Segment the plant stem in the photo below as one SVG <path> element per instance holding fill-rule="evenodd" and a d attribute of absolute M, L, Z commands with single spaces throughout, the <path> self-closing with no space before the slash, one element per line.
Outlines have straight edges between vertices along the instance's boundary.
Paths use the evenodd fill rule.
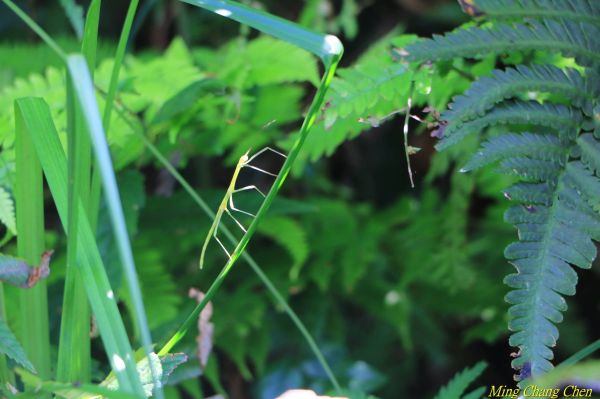
<path fill-rule="evenodd" d="M 44 205 L 42 171 L 33 143 L 25 130 L 25 123 L 22 115 L 17 111 L 15 116 L 16 124 L 16 170 L 17 176 L 16 199 L 16 215 L 18 235 L 17 239 L 18 255 L 31 265 L 39 264 L 41 256 L 45 249 L 44 240 Z M 41 378 L 50 379 L 50 354 L 49 329 L 46 281 L 39 281 L 34 287 L 20 291 L 20 307 L 22 344 L 28 357 L 36 369 Z"/>

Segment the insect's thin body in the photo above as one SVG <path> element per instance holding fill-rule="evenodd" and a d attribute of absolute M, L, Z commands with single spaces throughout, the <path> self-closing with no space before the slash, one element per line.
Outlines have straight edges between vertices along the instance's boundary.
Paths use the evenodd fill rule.
<path fill-rule="evenodd" d="M 232 210 L 252 217 L 256 217 L 253 214 L 236 208 L 233 201 L 233 194 L 243 191 L 250 190 L 254 190 L 264 197 L 264 193 L 254 185 L 252 185 L 236 189 L 236 185 L 238 177 L 242 168 L 247 167 L 261 172 L 271 176 L 276 176 L 276 175 L 255 166 L 249 164 L 252 160 L 264 152 L 269 150 L 285 158 L 285 155 L 269 147 L 266 147 L 249 158 L 249 151 L 240 157 L 234 171 L 231 181 L 215 215 L 214 220 L 209 230 L 201 251 L 199 266 L 201 270 L 203 268 L 206 251 L 211 238 L 212 237 L 217 241 L 228 257 L 232 257 L 229 252 L 217 236 L 218 228 L 222 217 L 225 212 L 230 216 L 242 231 L 246 234 L 246 228 L 233 215 L 230 210 Z"/>

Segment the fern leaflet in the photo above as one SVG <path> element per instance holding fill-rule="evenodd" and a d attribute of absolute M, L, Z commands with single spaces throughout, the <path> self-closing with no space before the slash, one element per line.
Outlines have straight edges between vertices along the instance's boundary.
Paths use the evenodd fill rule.
<path fill-rule="evenodd" d="M 573 108 L 549 103 L 545 104 L 541 104 L 533 101 L 529 102 L 516 101 L 502 104 L 496 107 L 484 116 L 462 124 L 458 122 L 452 123 L 442 127 L 443 140 L 435 146 L 438 150 L 444 149 L 456 143 L 469 135 L 481 132 L 485 129 L 491 126 L 504 125 L 527 124 L 531 123 L 553 129 L 560 132 L 560 136 L 574 137 L 576 131 L 583 122 L 583 116 Z"/>
<path fill-rule="evenodd" d="M 0 187 L 0 220 L 7 228 L 12 234 L 16 235 L 17 232 L 16 227 L 16 218 L 14 204 L 13 200 L 8 192 L 4 187 Z"/>
<path fill-rule="evenodd" d="M 24 350 L 4 320 L 0 317 L 0 353 L 6 354 L 9 357 L 30 371 L 35 372 L 35 369 L 27 357 Z"/>
<path fill-rule="evenodd" d="M 587 66 L 600 65 L 600 29 L 593 25 L 585 23 L 578 23 L 566 20 L 547 20 L 543 22 L 533 21 L 527 25 L 522 24 L 514 25 L 500 23 L 490 28 L 482 28 L 476 27 L 452 32 L 444 36 L 434 35 L 432 40 L 421 41 L 407 46 L 405 50 L 408 54 L 407 59 L 411 61 L 445 60 L 460 57 L 480 57 L 491 52 L 498 53 L 517 51 L 544 50 L 554 52 L 558 51 L 567 56 L 574 57 L 579 64 Z"/>
<path fill-rule="evenodd" d="M 449 383 L 440 390 L 434 399 L 460 399 L 464 392 L 473 381 L 480 376 L 487 367 L 486 362 L 480 362 L 470 368 L 466 368 L 462 371 L 456 374 Z"/>
<path fill-rule="evenodd" d="M 500 70 L 493 71 L 493 76 L 480 78 L 463 95 L 455 97 L 453 102 L 441 116 L 442 120 L 455 124 L 482 116 L 487 111 L 503 100 L 529 92 L 537 92 L 548 93 L 563 96 L 577 107 L 586 108 L 589 114 L 590 101 L 600 95 L 600 79 L 586 79 L 576 70 L 569 68 L 563 70 L 552 65 L 534 65 L 530 67 L 520 65 L 515 68 L 509 68 L 504 71 Z"/>
<path fill-rule="evenodd" d="M 595 0 L 571 0 L 567 1 L 563 0 L 476 0 L 476 8 L 490 18 L 507 19 L 536 18 L 567 18 L 570 20 L 590 23 L 600 26 L 600 3 Z"/>

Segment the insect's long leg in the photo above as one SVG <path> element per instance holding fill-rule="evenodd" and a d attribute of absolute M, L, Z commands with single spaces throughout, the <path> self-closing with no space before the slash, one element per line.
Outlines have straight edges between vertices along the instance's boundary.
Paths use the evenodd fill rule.
<path fill-rule="evenodd" d="M 230 209 L 225 209 L 225 211 L 233 220 L 244 233 L 248 232 L 247 231 L 246 229 L 242 224 L 242 223 L 237 220 L 232 214 L 229 210 Z"/>
<path fill-rule="evenodd" d="M 245 162 L 245 164 L 247 164 L 257 157 L 263 153 L 267 151 L 270 151 L 275 153 L 283 157 L 283 158 L 287 158 L 288 157 L 284 154 L 270 147 L 265 147 L 256 153 Z"/>
<path fill-rule="evenodd" d="M 259 189 L 256 186 L 252 185 L 233 190 L 229 198 L 229 206 L 231 210 L 239 212 L 247 215 L 251 217 L 255 217 L 255 215 L 249 212 L 241 210 L 235 207 L 233 200 L 233 194 L 237 192 L 249 190 L 253 189 L 260 193 L 265 198 L 265 194 Z"/>
<path fill-rule="evenodd" d="M 218 237 L 217 234 L 217 229 L 215 229 L 214 233 L 213 231 L 213 236 L 215 239 L 219 244 L 224 251 L 228 257 L 228 258 L 232 258 L 231 257 L 230 253 L 229 253 L 224 245 Z"/>
<path fill-rule="evenodd" d="M 243 167 L 248 167 L 252 169 L 256 170 L 271 176 L 276 177 L 277 175 L 252 165 L 250 165 L 246 163 L 246 164 L 243 165 Z"/>
<path fill-rule="evenodd" d="M 259 193 L 264 197 L 266 197 L 266 195 L 259 189 L 254 185 L 251 185 L 247 186 L 233 190 L 232 194 L 233 193 L 235 193 L 252 189 L 257 191 Z"/>

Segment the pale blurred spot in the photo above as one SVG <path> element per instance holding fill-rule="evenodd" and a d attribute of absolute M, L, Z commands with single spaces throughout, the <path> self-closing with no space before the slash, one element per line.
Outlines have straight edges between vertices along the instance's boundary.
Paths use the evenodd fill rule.
<path fill-rule="evenodd" d="M 322 396 L 318 396 L 314 391 L 310 390 L 295 389 L 287 391 L 276 399 L 349 399 L 346 397 L 338 397 Z"/>

